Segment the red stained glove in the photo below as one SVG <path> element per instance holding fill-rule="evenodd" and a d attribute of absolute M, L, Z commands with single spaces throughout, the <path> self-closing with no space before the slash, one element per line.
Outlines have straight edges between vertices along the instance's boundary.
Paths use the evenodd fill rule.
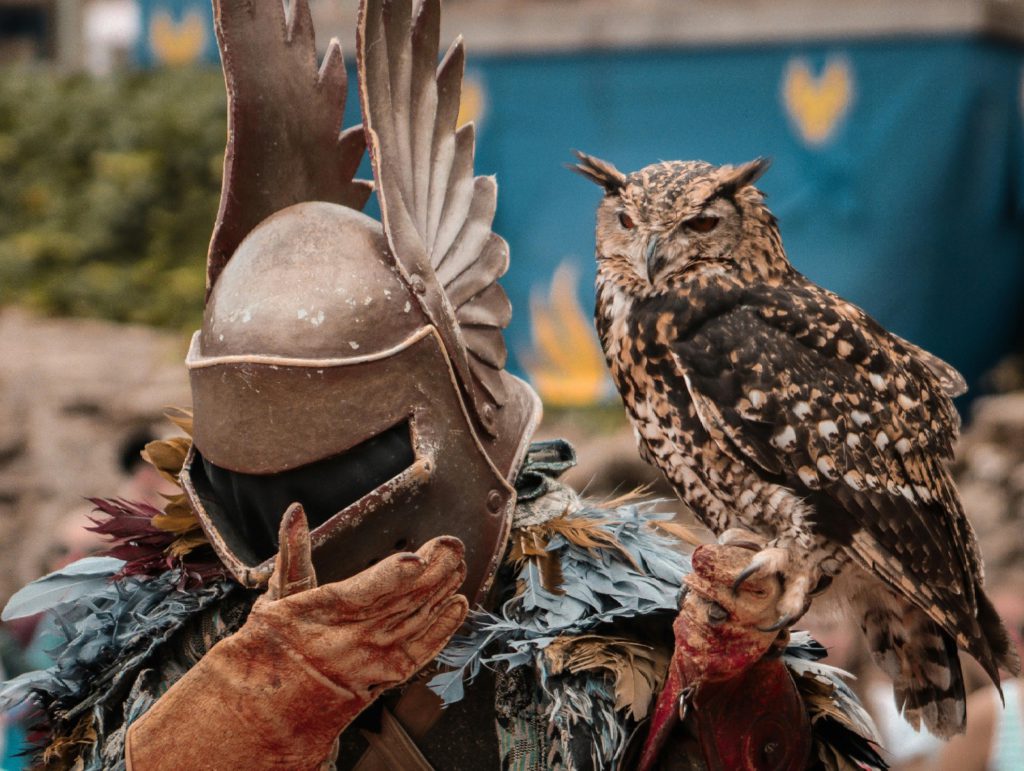
<path fill-rule="evenodd" d="M 735 580 L 750 563 L 751 551 L 741 546 L 713 544 L 697 547 L 692 556 L 693 572 L 684 579 L 687 587 L 678 616 L 673 626 L 676 643 L 666 682 L 657 702 L 639 766 L 640 771 L 656 770 L 665 753 L 679 750 L 683 743 L 670 740 L 681 721 L 686 723 L 690 754 L 698 753 L 708 769 L 733 769 L 737 771 L 794 771 L 805 768 L 810 750 L 810 727 L 804 706 L 787 669 L 779 657 L 766 654 L 780 650 L 788 639 L 787 632 L 765 631 L 776 619 L 776 604 L 782 589 L 774 575 L 750 578 L 734 591 Z"/>
<path fill-rule="evenodd" d="M 415 553 L 395 554 L 350 579 L 316 588 L 309 556 L 309 533 L 302 507 L 293 504 L 281 522 L 281 548 L 267 594 L 257 601 L 241 630 L 218 643 L 144 715 L 130 727 L 125 747 L 128 771 L 163 769 L 315 769 L 329 757 L 338 734 L 384 691 L 406 681 L 435 658 L 466 617 L 467 599 L 455 593 L 466 575 L 462 543 L 454 537 L 434 538 Z"/>

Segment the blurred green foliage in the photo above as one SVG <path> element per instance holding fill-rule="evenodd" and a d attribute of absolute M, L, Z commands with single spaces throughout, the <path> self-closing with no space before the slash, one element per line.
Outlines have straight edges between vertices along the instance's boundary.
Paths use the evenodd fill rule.
<path fill-rule="evenodd" d="M 226 128 L 224 84 L 217 69 L 170 69 L 97 79 L 27 70 L 0 71 L 0 304 L 18 302 L 51 314 L 91 316 L 183 329 L 194 328 L 201 317 L 205 276 L 205 254 L 218 204 Z"/>

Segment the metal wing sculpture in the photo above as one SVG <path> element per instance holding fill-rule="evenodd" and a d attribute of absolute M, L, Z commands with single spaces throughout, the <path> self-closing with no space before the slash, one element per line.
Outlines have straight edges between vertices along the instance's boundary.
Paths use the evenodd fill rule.
<path fill-rule="evenodd" d="M 491 228 L 496 206 L 497 188 L 493 177 L 473 176 L 475 130 L 473 124 L 457 127 L 465 54 L 461 39 L 456 39 L 439 65 L 440 0 L 421 0 L 414 13 L 412 0 L 367 0 L 361 9 L 357 43 L 361 103 L 385 232 L 393 256 L 441 335 L 465 390 L 485 431 L 495 434 L 495 409 L 503 406 L 508 395 L 501 374 L 507 357 L 502 331 L 510 321 L 511 307 L 503 289 L 496 282 L 508 269 L 508 245 Z"/>
<path fill-rule="evenodd" d="M 308 0 L 293 0 L 287 16 L 282 0 L 214 0 L 215 28 L 222 59 L 228 96 L 228 136 L 220 205 L 208 253 L 207 272 L 207 294 L 240 242 L 258 223 L 275 212 L 296 203 L 319 200 L 361 209 L 372 191 L 372 183 L 353 179 L 366 147 L 362 125 L 341 131 L 348 82 L 341 46 L 335 38 L 331 40 L 322 64 L 318 67 L 313 25 Z"/>

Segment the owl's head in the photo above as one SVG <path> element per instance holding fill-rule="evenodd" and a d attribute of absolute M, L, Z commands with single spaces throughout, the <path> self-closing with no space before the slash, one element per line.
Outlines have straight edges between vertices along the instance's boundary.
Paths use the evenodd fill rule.
<path fill-rule="evenodd" d="M 763 195 L 752 185 L 767 169 L 769 160 L 761 158 L 739 166 L 716 166 L 700 161 L 658 162 L 631 174 L 623 174 L 611 164 L 578 152 L 579 163 L 572 168 L 601 186 L 606 194 L 598 209 L 596 231 L 598 260 L 613 259 L 620 268 L 628 267 L 653 287 L 698 266 L 731 265 L 743 271 L 764 275 L 771 262 L 784 261 L 774 219 L 763 203 Z"/>

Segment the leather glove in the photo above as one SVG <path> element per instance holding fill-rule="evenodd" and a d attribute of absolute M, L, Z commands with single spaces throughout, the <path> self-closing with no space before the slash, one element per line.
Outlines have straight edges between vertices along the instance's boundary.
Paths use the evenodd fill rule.
<path fill-rule="evenodd" d="M 788 632 L 768 628 L 774 623 L 781 587 L 775 575 L 756 575 L 737 586 L 737 580 L 750 562 L 750 551 L 759 549 L 758 538 L 751 533 L 749 545 L 711 544 L 698 547 L 692 555 L 692 573 L 685 577 L 686 588 L 674 626 L 675 647 L 665 684 L 657 701 L 638 769 L 645 771 L 657 768 L 667 754 L 676 753 L 702 762 L 707 769 L 729 768 L 739 771 L 794 771 L 806 768 L 810 749 L 810 728 L 806 710 L 788 670 L 778 655 L 788 643 Z M 681 721 L 688 727 L 684 734 L 672 734 Z"/>
<path fill-rule="evenodd" d="M 452 537 L 434 538 L 415 553 L 396 554 L 346 580 L 314 588 L 308 528 L 302 507 L 295 503 L 282 520 L 279 552 L 268 592 L 257 601 L 241 630 L 219 642 L 127 730 L 126 759 L 129 771 L 164 769 L 314 769 L 331 755 L 338 734 L 384 691 L 404 682 L 434 659 L 466 617 L 467 599 L 455 593 L 466 575 L 462 542 Z"/>
<path fill-rule="evenodd" d="M 758 547 L 752 539 L 751 547 L 719 544 L 699 546 L 692 555 L 692 571 L 685 579 L 686 590 L 679 614 L 673 626 L 676 642 L 674 665 L 683 668 L 686 682 L 693 686 L 708 682 L 728 680 L 758 661 L 778 639 L 787 640 L 788 636 L 771 629 L 775 607 L 781 593 L 781 587 L 775 575 L 759 573 L 743 582 L 738 589 L 733 586 L 750 561 L 752 550 Z"/>

